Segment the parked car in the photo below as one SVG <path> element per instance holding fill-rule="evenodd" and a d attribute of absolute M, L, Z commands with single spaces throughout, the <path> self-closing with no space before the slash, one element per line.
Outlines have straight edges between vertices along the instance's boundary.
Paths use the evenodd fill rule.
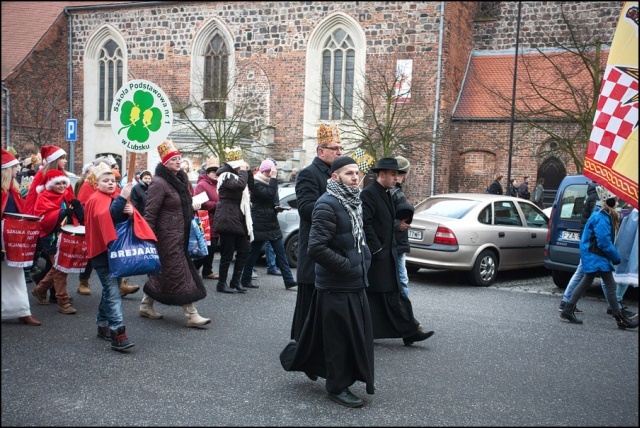
<path fill-rule="evenodd" d="M 295 191 L 295 187 L 291 186 L 279 187 L 280 206 L 291 208 L 289 210 L 285 210 L 278 213 L 278 220 L 283 236 L 283 243 L 288 262 L 291 268 L 297 267 L 298 238 L 299 224 L 299 216 L 297 208 L 297 203 Z"/>
<path fill-rule="evenodd" d="M 587 192 L 588 184 L 591 180 L 580 174 L 566 176 L 560 184 L 551 211 L 548 237 L 544 252 L 544 265 L 551 271 L 554 284 L 560 288 L 566 288 L 578 265 L 580 260 L 579 246 L 581 233 L 581 222 L 582 212 Z"/>
<path fill-rule="evenodd" d="M 416 272 L 420 267 L 468 271 L 470 283 L 480 286 L 488 286 L 494 282 L 498 271 L 544 266 L 544 249 L 546 241 L 548 217 L 531 201 L 508 196 L 488 194 L 457 193 L 432 196 L 417 205 L 409 232 L 410 252 L 407 256 L 406 261 L 409 272 Z"/>

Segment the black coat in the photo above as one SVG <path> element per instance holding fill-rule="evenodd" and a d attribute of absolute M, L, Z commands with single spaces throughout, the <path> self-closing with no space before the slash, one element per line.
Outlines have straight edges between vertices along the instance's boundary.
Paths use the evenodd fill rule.
<path fill-rule="evenodd" d="M 597 183 L 593 182 L 590 182 L 587 191 L 587 195 L 584 202 L 583 209 L 581 217 L 581 230 L 583 230 L 593 211 L 595 206 L 599 199 L 596 188 L 597 188 Z"/>
<path fill-rule="evenodd" d="M 267 184 L 259 180 L 254 180 L 253 184 L 250 188 L 251 212 L 253 224 L 254 240 L 258 241 L 262 241 L 282 239 L 283 236 L 279 224 L 275 207 L 279 203 L 277 178 L 271 178 Z"/>
<path fill-rule="evenodd" d="M 317 202 L 313 211 L 311 229 L 308 242 L 308 254 L 315 263 L 315 287 L 322 290 L 351 291 L 368 287 L 367 273 L 371 262 L 371 255 L 366 243 L 362 243 L 359 252 L 354 241 L 350 217 L 346 210 L 334 196 L 325 193 Z"/>
<path fill-rule="evenodd" d="M 134 207 L 138 210 L 141 215 L 144 215 L 144 211 L 146 203 L 148 186 L 145 182 L 141 181 L 132 188 L 130 196 L 130 200 Z"/>
<path fill-rule="evenodd" d="M 397 249 L 398 253 L 410 253 L 410 247 L 408 235 L 408 230 L 400 231 L 401 220 L 395 219 L 394 224 L 395 237 L 397 245 Z M 395 207 L 402 203 L 407 203 L 407 199 L 406 196 L 402 190 L 401 184 L 397 183 L 395 188 L 390 190 L 393 202 Z"/>
<path fill-rule="evenodd" d="M 226 162 L 215 172 L 220 177 L 222 173 L 227 172 L 234 174 L 234 176 L 228 178 L 221 184 L 219 184 L 218 193 L 219 199 L 214 216 L 214 221 L 213 226 L 216 233 L 225 233 L 248 236 L 248 232 L 244 216 L 240 207 L 243 191 L 248 184 L 249 176 L 249 172 L 245 170 L 237 172 Z"/>
<path fill-rule="evenodd" d="M 312 213 L 316 202 L 326 190 L 327 180 L 331 177 L 330 166 L 322 161 L 319 157 L 315 157 L 311 164 L 300 171 L 297 176 L 295 188 L 298 210 L 300 221 L 298 241 L 297 283 L 314 283 L 315 279 L 315 262 L 307 255 L 308 243 L 312 220 Z"/>
<path fill-rule="evenodd" d="M 367 292 L 386 292 L 399 290 L 400 279 L 398 275 L 397 264 L 398 256 L 394 230 L 395 207 L 389 193 L 382 185 L 375 181 L 360 192 L 363 203 L 363 221 L 367 244 L 372 254 L 372 263 L 368 273 L 369 285 Z"/>
<path fill-rule="evenodd" d="M 489 189 L 489 193 L 491 194 L 502 195 L 503 193 L 503 189 L 501 183 L 497 180 L 496 180 L 490 185 Z"/>

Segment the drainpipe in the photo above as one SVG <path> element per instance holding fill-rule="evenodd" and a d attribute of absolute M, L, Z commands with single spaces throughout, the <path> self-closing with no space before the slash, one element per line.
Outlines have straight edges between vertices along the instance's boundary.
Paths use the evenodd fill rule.
<path fill-rule="evenodd" d="M 445 2 L 443 0 L 440 7 L 440 19 L 439 40 L 438 59 L 437 74 L 436 93 L 434 115 L 434 121 L 432 139 L 432 154 L 431 183 L 430 196 L 434 195 L 435 191 L 435 179 L 436 157 L 436 140 L 438 125 L 438 119 L 440 95 L 441 78 L 442 58 L 443 33 L 444 19 L 444 14 Z"/>
<path fill-rule="evenodd" d="M 73 87 L 72 56 L 72 17 L 67 7 L 64 11 L 68 18 L 68 23 L 69 39 L 68 43 L 69 47 L 69 118 L 72 119 L 73 117 Z M 70 172 L 74 173 L 75 167 L 75 141 L 70 141 L 69 160 L 69 166 L 68 168 Z M 66 135 L 66 129 L 65 132 Z"/>
<path fill-rule="evenodd" d="M 10 136 L 10 95 L 9 90 L 5 85 L 3 80 L 2 85 L 2 90 L 5 91 L 6 95 L 6 119 L 7 133 L 6 137 L 7 149 L 11 147 Z"/>

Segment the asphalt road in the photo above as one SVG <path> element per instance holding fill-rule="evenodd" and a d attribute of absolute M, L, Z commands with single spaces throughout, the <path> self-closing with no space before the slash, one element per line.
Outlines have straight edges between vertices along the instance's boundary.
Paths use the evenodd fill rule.
<path fill-rule="evenodd" d="M 453 273 L 423 270 L 411 277 L 410 292 L 416 318 L 436 333 L 431 339 L 406 348 L 398 338 L 375 341 L 376 394 L 368 396 L 362 383 L 356 383 L 351 390 L 366 400 L 364 408 L 347 409 L 327 399 L 323 379 L 313 383 L 301 373 L 284 372 L 277 357 L 288 341 L 296 290 L 285 290 L 281 278 L 267 275 L 264 265 L 258 267 L 260 288 L 243 294 L 228 295 L 215 292 L 215 281 L 205 280 L 211 293 L 196 305 L 201 314 L 213 320 L 207 329 L 185 328 L 181 308 L 157 305 L 164 318 L 156 321 L 137 316 L 141 292 L 124 298 L 124 313 L 129 335 L 136 345 L 126 354 L 110 351 L 109 343 L 96 337 L 95 315 L 101 287 L 94 273 L 91 279 L 92 296 L 77 296 L 77 275 L 69 275 L 69 287 L 78 314 L 60 315 L 54 305 L 40 306 L 31 296 L 32 312 L 44 325 L 32 328 L 13 321 L 2 321 L 2 426 L 592 426 L 638 426 L 638 330 L 619 331 L 612 317 L 605 314 L 606 304 L 596 285 L 580 303 L 584 325 L 571 325 L 558 320 L 559 291 L 545 269 L 501 273 L 495 285 L 484 289 L 465 285 L 463 277 Z M 628 300 L 631 310 L 637 311 L 637 300 Z M 134 277 L 132 283 L 142 284 L 143 277 Z"/>

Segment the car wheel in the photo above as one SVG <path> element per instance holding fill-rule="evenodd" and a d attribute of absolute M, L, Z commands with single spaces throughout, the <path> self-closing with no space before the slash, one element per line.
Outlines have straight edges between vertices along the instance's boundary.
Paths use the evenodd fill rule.
<path fill-rule="evenodd" d="M 497 259 L 495 253 L 490 250 L 485 250 L 480 253 L 469 276 L 471 281 L 474 285 L 487 287 L 493 283 L 497 275 Z"/>
<path fill-rule="evenodd" d="M 406 264 L 407 273 L 410 274 L 415 274 L 419 271 L 420 267 L 420 266 L 412 264 Z"/>
<path fill-rule="evenodd" d="M 296 232 L 290 236 L 286 243 L 285 247 L 285 251 L 290 268 L 297 268 L 298 244 L 298 233 Z"/>
<path fill-rule="evenodd" d="M 557 270 L 552 270 L 552 278 L 554 283 L 558 288 L 565 289 L 567 286 L 573 275 L 573 273 Z"/>

